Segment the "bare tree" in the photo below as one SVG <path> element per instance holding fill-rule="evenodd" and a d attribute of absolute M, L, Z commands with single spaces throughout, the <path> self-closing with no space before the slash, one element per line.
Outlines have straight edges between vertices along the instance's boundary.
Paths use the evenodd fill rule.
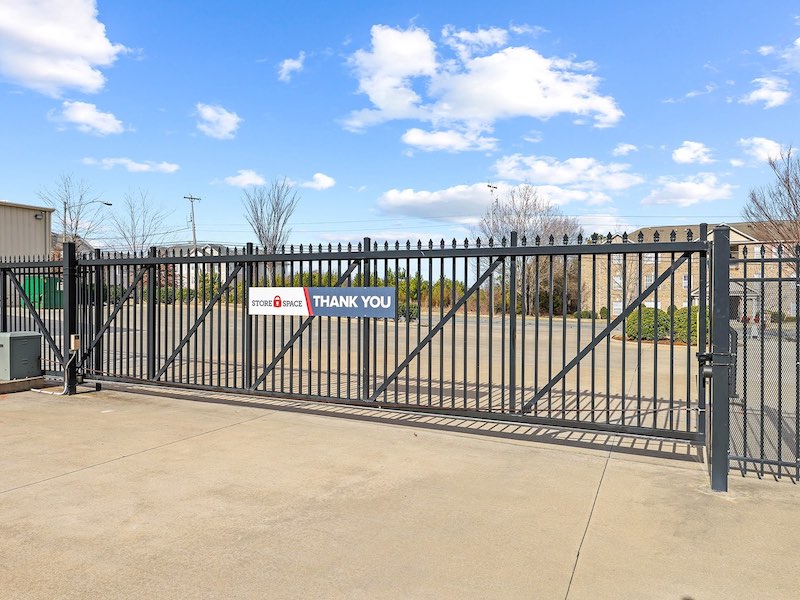
<path fill-rule="evenodd" d="M 298 194 L 293 185 L 285 178 L 273 180 L 269 186 L 256 186 L 243 190 L 242 201 L 245 211 L 245 216 L 264 250 L 268 254 L 274 253 L 287 243 L 291 230 L 288 223 L 300 199 Z"/>
<path fill-rule="evenodd" d="M 142 253 L 152 246 L 162 244 L 168 239 L 169 233 L 165 231 L 165 220 L 170 215 L 167 211 L 159 209 L 152 200 L 148 191 L 140 189 L 124 193 L 122 209 L 113 214 L 111 221 L 119 240 L 118 247 L 136 253 Z"/>
<path fill-rule="evenodd" d="M 581 231 L 577 219 L 563 215 L 555 205 L 540 196 L 536 187 L 524 184 L 508 190 L 498 201 L 488 208 L 478 225 L 478 234 L 487 238 L 492 237 L 498 242 L 504 237 L 508 238 L 511 231 L 516 231 L 520 239 L 526 236 L 528 244 L 533 244 L 537 235 L 542 243 L 547 244 L 551 234 L 558 244 L 566 234 L 571 240 Z"/>
<path fill-rule="evenodd" d="M 744 219 L 751 222 L 760 241 L 781 245 L 786 256 L 796 257 L 796 246 L 800 241 L 800 160 L 791 147 L 781 150 L 778 157 L 771 157 L 768 163 L 774 175 L 774 179 L 771 184 L 751 190 L 742 214 Z"/>
<path fill-rule="evenodd" d="M 100 227 L 102 222 L 98 215 L 101 205 L 110 205 L 93 192 L 90 185 L 82 179 L 76 179 L 70 174 L 62 174 L 51 188 L 44 188 L 38 192 L 38 197 L 45 203 L 54 208 L 59 231 L 63 237 L 63 241 L 76 243 L 83 239 L 87 239 Z"/>
<path fill-rule="evenodd" d="M 496 245 L 502 242 L 504 237 L 508 240 L 512 231 L 516 231 L 521 242 L 524 237 L 528 245 L 533 245 L 538 237 L 542 245 L 548 245 L 551 235 L 555 244 L 562 244 L 565 234 L 572 242 L 581 231 L 578 221 L 573 217 L 564 216 L 554 204 L 541 197 L 536 187 L 524 184 L 510 189 L 488 208 L 478 225 L 475 233 L 485 238 L 493 238 Z M 547 275 L 551 262 L 546 260 L 539 261 L 540 277 L 540 291 L 548 299 L 550 294 L 560 297 L 563 287 L 563 264 L 558 263 L 563 258 L 553 257 L 552 264 L 554 277 L 553 290 L 546 289 L 549 282 Z M 536 291 L 532 288 L 535 280 L 535 261 L 526 261 L 525 290 L 521 284 L 523 275 L 521 267 L 517 269 L 519 279 L 517 288 L 524 304 L 525 311 L 529 313 L 533 310 Z M 491 289 L 490 305 L 496 306 L 495 290 Z M 507 273 L 501 273 L 500 277 L 506 277 Z M 568 290 L 570 297 L 575 294 Z M 572 271 L 568 263 L 568 271 Z"/>

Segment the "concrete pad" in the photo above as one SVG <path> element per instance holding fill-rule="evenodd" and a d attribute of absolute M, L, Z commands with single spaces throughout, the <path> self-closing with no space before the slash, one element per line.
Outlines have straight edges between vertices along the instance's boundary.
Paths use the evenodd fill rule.
<path fill-rule="evenodd" d="M 711 493 L 704 469 L 687 470 L 670 465 L 628 460 L 615 455 L 605 473 L 569 594 L 570 600 L 639 598 L 681 600 L 769 598 L 775 600 L 797 598 L 800 594 L 797 572 L 798 533 L 800 525 L 800 489 L 790 481 L 778 482 L 753 478 L 744 479 L 732 473 L 729 494 Z"/>
<path fill-rule="evenodd" d="M 0 427 L 13 429 L 13 436 L 0 438 L 0 471 L 4 476 L 0 497 L 0 588 L 11 598 L 127 598 L 132 597 L 199 598 L 564 598 L 606 459 L 600 452 L 326 417 L 127 395 L 104 391 L 63 400 L 26 394 L 0 402 Z"/>
<path fill-rule="evenodd" d="M 45 380 L 43 376 L 38 377 L 33 377 L 11 380 L 0 380 L 0 396 L 7 394 L 31 390 L 34 388 L 40 388 L 45 386 Z"/>

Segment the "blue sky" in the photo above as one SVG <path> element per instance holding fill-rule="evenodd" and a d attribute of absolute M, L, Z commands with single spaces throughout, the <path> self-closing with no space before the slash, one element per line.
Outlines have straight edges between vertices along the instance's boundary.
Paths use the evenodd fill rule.
<path fill-rule="evenodd" d="M 796 134 L 800 88 L 800 7 L 791 3 L 713 2 L 426 2 L 202 2 L 51 0 L 2 0 L 0 12 L 0 200 L 37 205 L 39 192 L 65 173 L 83 179 L 116 210 L 126 192 L 142 189 L 170 213 L 167 226 L 175 241 L 190 240 L 188 193 L 203 198 L 197 206 L 198 240 L 236 244 L 254 241 L 241 207 L 242 186 L 285 177 L 296 183 L 302 199 L 292 221 L 294 243 L 338 241 L 465 237 L 490 203 L 488 182 L 501 189 L 529 182 L 566 214 L 577 216 L 586 231 L 621 231 L 641 226 L 738 220 L 750 187 L 770 183 L 766 158 L 783 146 L 800 143 Z M 114 245 L 114 233 L 104 226 L 94 235 L 100 244 Z"/>

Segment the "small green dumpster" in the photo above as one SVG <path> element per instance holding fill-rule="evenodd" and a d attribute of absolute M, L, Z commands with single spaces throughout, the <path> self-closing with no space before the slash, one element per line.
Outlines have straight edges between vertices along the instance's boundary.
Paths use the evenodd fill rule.
<path fill-rule="evenodd" d="M 62 284 L 60 278 L 54 277 L 50 277 L 28 276 L 23 279 L 23 290 L 33 306 L 36 308 L 53 308 L 58 309 L 63 308 L 63 301 Z M 20 298 L 20 304 L 24 306 L 24 301 Z"/>

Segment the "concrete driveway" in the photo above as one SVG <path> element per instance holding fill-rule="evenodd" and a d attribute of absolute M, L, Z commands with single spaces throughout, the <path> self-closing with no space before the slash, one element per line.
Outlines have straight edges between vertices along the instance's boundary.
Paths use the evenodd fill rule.
<path fill-rule="evenodd" d="M 798 598 L 796 567 L 800 517 L 800 489 L 791 483 L 732 477 L 730 494 L 712 494 L 698 450 L 679 444 L 367 409 L 241 397 L 243 404 L 218 404 L 210 393 L 185 393 L 170 397 L 106 390 L 65 398 L 25 392 L 0 397 L 0 598 L 59 598 L 663 598 L 667 599 Z"/>

